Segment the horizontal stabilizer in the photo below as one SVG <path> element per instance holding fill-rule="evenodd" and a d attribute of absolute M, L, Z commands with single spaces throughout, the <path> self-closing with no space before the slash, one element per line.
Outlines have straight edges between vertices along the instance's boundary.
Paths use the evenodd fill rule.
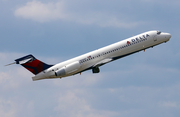
<path fill-rule="evenodd" d="M 25 56 L 21 58 L 15 60 L 16 62 L 16 64 L 21 64 L 21 65 L 26 63 L 31 62 L 34 60 L 36 60 L 36 58 L 32 55 L 29 55 Z"/>

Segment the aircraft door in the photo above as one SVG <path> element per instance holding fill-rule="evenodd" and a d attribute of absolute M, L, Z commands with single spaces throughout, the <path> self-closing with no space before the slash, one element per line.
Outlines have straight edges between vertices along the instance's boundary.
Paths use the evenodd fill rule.
<path fill-rule="evenodd" d="M 157 40 L 157 36 L 153 36 L 155 37 L 153 39 L 155 43 Z"/>

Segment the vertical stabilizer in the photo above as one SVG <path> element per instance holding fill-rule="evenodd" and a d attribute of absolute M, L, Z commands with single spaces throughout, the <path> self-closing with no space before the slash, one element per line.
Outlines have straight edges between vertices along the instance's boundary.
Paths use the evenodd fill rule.
<path fill-rule="evenodd" d="M 32 55 L 31 54 L 26 56 L 25 56 L 21 58 L 15 60 L 16 62 L 16 64 L 20 64 L 21 65 L 31 72 L 36 75 L 37 74 L 46 69 L 52 66 L 53 65 L 49 65 L 45 63 L 44 63 L 41 61 L 37 59 Z"/>

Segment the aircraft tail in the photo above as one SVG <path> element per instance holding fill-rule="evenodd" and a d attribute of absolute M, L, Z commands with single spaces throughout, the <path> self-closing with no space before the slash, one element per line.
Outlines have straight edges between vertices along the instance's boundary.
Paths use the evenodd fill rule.
<path fill-rule="evenodd" d="M 54 65 L 49 65 L 45 63 L 44 63 L 37 59 L 32 55 L 31 54 L 26 56 L 25 56 L 15 60 L 16 62 L 14 63 L 22 65 L 24 67 L 31 72 L 36 75 L 37 74 L 46 69 Z"/>

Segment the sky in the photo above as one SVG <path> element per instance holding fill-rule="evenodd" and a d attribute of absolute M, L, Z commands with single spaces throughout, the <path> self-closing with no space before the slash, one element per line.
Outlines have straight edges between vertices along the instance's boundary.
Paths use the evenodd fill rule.
<path fill-rule="evenodd" d="M 166 0 L 83 0 L 0 0 L 0 93 L 0 116 L 5 117 L 18 117 L 22 116 L 29 117 L 118 117 L 140 117 L 144 116 L 149 117 L 180 117 L 180 51 L 179 46 L 180 42 L 179 38 L 180 22 L 180 1 L 174 0 L 170 1 Z M 51 64 L 55 64 L 94 50 L 150 30 L 158 30 L 170 33 L 172 36 L 169 42 L 159 45 L 144 52 L 142 51 L 137 53 L 107 64 L 100 68 L 100 74 L 92 74 L 91 70 L 82 73 L 82 74 L 60 79 L 51 79 L 36 81 L 32 81 L 33 74 L 28 71 L 19 65 L 14 65 L 6 67 L 4 65 L 11 63 L 16 59 L 29 54 L 33 54 L 37 58 L 46 63 Z"/>

